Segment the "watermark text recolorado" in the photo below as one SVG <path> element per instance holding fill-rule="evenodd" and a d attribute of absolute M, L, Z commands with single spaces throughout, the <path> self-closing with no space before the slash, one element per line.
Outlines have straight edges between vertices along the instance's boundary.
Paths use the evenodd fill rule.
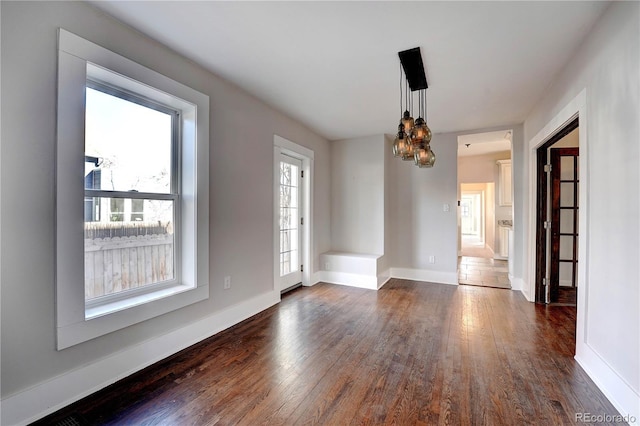
<path fill-rule="evenodd" d="M 592 423 L 626 423 L 631 424 L 636 422 L 635 416 L 627 415 L 594 414 L 592 413 L 575 413 L 575 422 Z"/>

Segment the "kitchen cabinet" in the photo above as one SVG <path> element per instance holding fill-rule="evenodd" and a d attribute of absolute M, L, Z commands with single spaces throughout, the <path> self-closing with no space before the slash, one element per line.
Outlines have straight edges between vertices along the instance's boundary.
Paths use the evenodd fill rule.
<path fill-rule="evenodd" d="M 497 162 L 499 170 L 498 179 L 498 200 L 500 206 L 512 206 L 512 167 L 511 160 L 509 159 L 507 160 L 498 160 Z"/>

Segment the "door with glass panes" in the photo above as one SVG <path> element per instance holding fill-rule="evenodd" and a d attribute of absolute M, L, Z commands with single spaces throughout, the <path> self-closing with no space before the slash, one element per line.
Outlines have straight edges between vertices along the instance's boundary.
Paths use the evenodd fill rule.
<path fill-rule="evenodd" d="M 302 161 L 281 153 L 279 171 L 280 175 L 279 186 L 279 266 L 280 270 L 278 288 L 282 291 L 302 283 L 302 268 L 301 243 L 303 218 L 301 206 L 302 194 Z"/>
<path fill-rule="evenodd" d="M 579 148 L 550 148 L 551 158 L 551 234 L 550 257 L 550 289 L 549 302 L 575 304 L 577 295 L 578 247 L 579 241 L 578 228 L 579 206 Z"/>

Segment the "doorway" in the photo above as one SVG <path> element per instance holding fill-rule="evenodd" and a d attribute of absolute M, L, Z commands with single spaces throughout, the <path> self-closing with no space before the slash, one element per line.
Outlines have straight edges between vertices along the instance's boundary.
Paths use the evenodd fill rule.
<path fill-rule="evenodd" d="M 458 136 L 458 186 L 459 190 L 458 229 L 458 284 L 510 289 L 508 256 L 501 253 L 501 242 L 498 232 L 500 223 L 507 221 L 512 223 L 511 201 L 497 197 L 499 190 L 511 196 L 511 175 L 508 176 L 509 182 L 504 182 L 504 176 L 500 174 L 499 161 L 508 161 L 511 157 L 511 144 L 512 130 L 507 129 Z"/>
<path fill-rule="evenodd" d="M 304 223 L 304 218 L 301 200 L 303 195 L 301 182 L 303 174 L 302 164 L 301 160 L 281 153 L 279 165 L 279 272 L 278 289 L 282 291 L 294 288 L 302 283 L 302 275 L 303 267 L 300 254 L 302 245 L 302 236 L 301 227 Z"/>
<path fill-rule="evenodd" d="M 461 197 L 461 230 L 463 237 L 466 236 L 471 237 L 483 246 L 485 241 L 484 234 L 484 191 L 464 191 L 463 189 Z"/>
<path fill-rule="evenodd" d="M 537 193 L 536 256 L 536 302 L 548 304 L 577 305 L 579 227 L 579 166 L 579 122 L 577 117 L 537 149 L 537 178 L 539 183 Z"/>
<path fill-rule="evenodd" d="M 314 264 L 312 256 L 313 238 L 313 197 L 314 151 L 282 137 L 274 134 L 273 182 L 273 289 L 281 294 L 296 287 L 313 285 L 313 276 Z"/>
<path fill-rule="evenodd" d="M 493 225 L 495 221 L 495 207 L 493 202 L 494 194 L 494 184 L 491 182 L 487 183 L 464 183 L 460 184 L 460 207 L 459 211 L 460 219 L 460 255 L 464 256 L 473 257 L 485 258 L 489 259 L 494 257 L 494 250 L 495 228 Z"/>

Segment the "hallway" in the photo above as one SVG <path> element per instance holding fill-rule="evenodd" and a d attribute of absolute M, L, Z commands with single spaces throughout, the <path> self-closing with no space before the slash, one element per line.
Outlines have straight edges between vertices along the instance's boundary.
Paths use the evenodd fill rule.
<path fill-rule="evenodd" d="M 511 285 L 508 276 L 508 260 L 493 259 L 493 253 L 477 236 L 471 235 L 462 235 L 462 241 L 461 256 L 458 257 L 458 274 L 459 284 L 498 288 L 511 289 Z"/>
<path fill-rule="evenodd" d="M 460 256 L 458 259 L 458 276 L 460 284 L 465 285 L 511 289 L 511 285 L 508 276 L 508 267 L 507 260 L 502 260 L 476 257 Z"/>

